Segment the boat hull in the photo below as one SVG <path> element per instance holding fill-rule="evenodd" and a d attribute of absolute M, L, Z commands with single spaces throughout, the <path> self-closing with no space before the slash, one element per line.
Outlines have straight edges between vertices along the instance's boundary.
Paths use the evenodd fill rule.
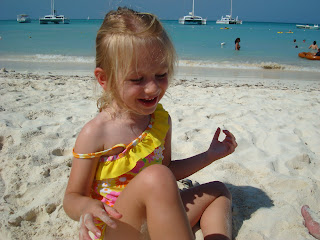
<path fill-rule="evenodd" d="M 219 18 L 216 22 L 216 24 L 242 24 L 242 20 L 238 20 L 238 16 L 237 18 L 232 18 L 231 15 L 226 15 L 226 17 L 224 17 L 222 16 L 220 20 Z"/>
<path fill-rule="evenodd" d="M 242 21 L 218 21 L 220 20 L 216 21 L 216 24 L 242 24 Z"/>
<path fill-rule="evenodd" d="M 317 25 L 312 26 L 308 25 L 297 25 L 295 26 L 299 29 L 310 29 L 319 30 L 319 26 Z"/>
<path fill-rule="evenodd" d="M 200 20 L 179 20 L 179 23 L 185 25 L 206 25 L 206 20 L 204 19 Z"/>
<path fill-rule="evenodd" d="M 40 18 L 39 21 L 40 24 L 51 24 L 49 23 L 58 24 L 69 24 L 70 22 L 70 20 L 65 18 Z"/>
<path fill-rule="evenodd" d="M 31 19 L 25 19 L 27 20 L 21 19 L 23 20 L 18 20 L 18 23 L 31 23 Z"/>

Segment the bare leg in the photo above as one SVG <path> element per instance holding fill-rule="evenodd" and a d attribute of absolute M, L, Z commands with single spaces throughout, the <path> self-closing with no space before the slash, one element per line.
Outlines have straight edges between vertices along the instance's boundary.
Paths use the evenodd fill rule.
<path fill-rule="evenodd" d="M 124 216 L 117 222 L 118 226 L 116 229 L 107 228 L 106 231 L 105 239 L 129 240 L 139 239 L 141 226 L 147 219 L 149 233 L 152 240 L 164 239 L 173 240 L 181 239 L 186 240 L 194 239 L 194 237 L 178 190 L 176 181 L 171 171 L 166 167 L 162 165 L 154 165 L 147 168 L 137 175 L 127 186 L 118 198 L 114 207 Z"/>
<path fill-rule="evenodd" d="M 186 190 L 181 193 L 182 200 L 185 206 L 187 213 L 191 226 L 194 226 L 200 219 L 200 226 L 205 240 L 219 239 L 220 240 L 231 240 L 232 236 L 232 226 L 231 203 L 232 202 L 230 193 L 224 184 L 220 182 L 212 182 L 205 184 Z"/>
<path fill-rule="evenodd" d="M 304 224 L 308 230 L 311 235 L 317 239 L 320 239 L 320 226 L 319 222 L 316 222 L 312 217 L 309 211 L 310 211 L 309 206 L 305 205 L 301 207 L 301 213 L 304 218 L 305 222 Z"/>

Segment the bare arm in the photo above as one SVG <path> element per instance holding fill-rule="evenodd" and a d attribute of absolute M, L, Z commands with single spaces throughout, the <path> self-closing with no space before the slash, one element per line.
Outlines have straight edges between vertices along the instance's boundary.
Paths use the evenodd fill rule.
<path fill-rule="evenodd" d="M 99 159 L 98 158 L 88 159 L 81 159 L 73 158 L 72 168 L 65 194 L 63 204 L 64 209 L 68 216 L 74 220 L 80 221 L 80 239 L 91 239 L 87 231 L 93 232 L 97 237 L 101 234 L 99 229 L 94 224 L 94 218 L 99 218 L 108 225 L 112 227 L 116 227 L 115 222 L 109 217 L 117 218 L 121 218 L 121 215 L 114 209 L 98 200 L 93 199 L 90 197 L 92 184 Z M 96 134 L 94 134 L 89 127 L 81 131 L 75 145 L 75 152 L 80 153 L 89 153 L 101 150 L 99 146 L 99 139 Z"/>
<path fill-rule="evenodd" d="M 98 159 L 79 159 L 73 158 L 72 168 L 71 171 L 67 187 L 65 193 L 63 205 L 64 209 L 68 216 L 74 220 L 79 221 L 82 214 L 88 204 L 91 200 L 90 195 L 91 186 L 93 179 L 96 166 L 97 168 Z"/>
<path fill-rule="evenodd" d="M 235 138 L 232 133 L 226 130 L 223 131 L 226 136 L 224 140 L 220 142 L 218 139 L 221 131 L 219 127 L 217 130 L 210 145 L 208 150 L 204 152 L 194 156 L 184 159 L 179 160 L 171 161 L 171 137 L 172 133 L 171 126 L 171 120 L 169 120 L 170 125 L 170 129 L 167 134 L 165 146 L 165 151 L 163 163 L 169 167 L 175 176 L 177 180 L 185 178 L 191 175 L 205 167 L 209 165 L 213 162 L 226 156 L 234 152 L 237 145 Z"/>

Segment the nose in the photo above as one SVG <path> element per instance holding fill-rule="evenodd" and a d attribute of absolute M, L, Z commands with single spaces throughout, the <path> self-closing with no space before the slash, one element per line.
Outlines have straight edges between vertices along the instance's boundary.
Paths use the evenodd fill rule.
<path fill-rule="evenodd" d="M 148 94 L 152 95 L 152 94 L 154 95 L 159 93 L 160 89 L 160 87 L 158 81 L 154 78 L 156 77 L 151 77 L 153 78 L 149 78 L 145 86 L 145 92 Z"/>

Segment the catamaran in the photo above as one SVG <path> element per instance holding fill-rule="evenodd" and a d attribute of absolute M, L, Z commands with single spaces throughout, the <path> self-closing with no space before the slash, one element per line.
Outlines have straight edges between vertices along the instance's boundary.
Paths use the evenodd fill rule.
<path fill-rule="evenodd" d="M 317 24 L 313 24 L 315 25 L 311 26 L 307 24 L 308 25 L 296 25 L 297 28 L 304 29 L 313 29 L 318 30 L 319 29 L 319 25 Z"/>
<path fill-rule="evenodd" d="M 193 0 L 192 11 L 193 12 L 189 12 L 189 15 L 184 16 L 181 18 L 179 18 L 179 23 L 182 24 L 191 24 L 206 25 L 206 19 L 205 19 L 200 16 L 196 16 L 194 13 L 194 0 Z"/>
<path fill-rule="evenodd" d="M 53 23 L 58 24 L 60 23 L 65 24 L 69 24 L 70 22 L 70 20 L 63 15 L 56 15 L 57 12 L 56 11 L 54 8 L 54 0 L 51 0 L 51 13 L 50 15 L 46 15 L 42 18 L 39 19 L 40 24 L 44 24 Z"/>
<path fill-rule="evenodd" d="M 31 23 L 31 17 L 30 19 L 29 15 L 25 14 L 19 14 L 21 15 L 17 15 L 17 22 L 22 23 Z"/>
<path fill-rule="evenodd" d="M 242 24 L 242 20 L 240 20 L 239 21 L 238 16 L 234 19 L 233 17 L 232 19 L 232 0 L 231 1 L 231 8 L 230 15 L 226 15 L 226 17 L 223 17 L 222 15 L 221 19 L 217 20 L 216 23 L 219 24 Z"/>

